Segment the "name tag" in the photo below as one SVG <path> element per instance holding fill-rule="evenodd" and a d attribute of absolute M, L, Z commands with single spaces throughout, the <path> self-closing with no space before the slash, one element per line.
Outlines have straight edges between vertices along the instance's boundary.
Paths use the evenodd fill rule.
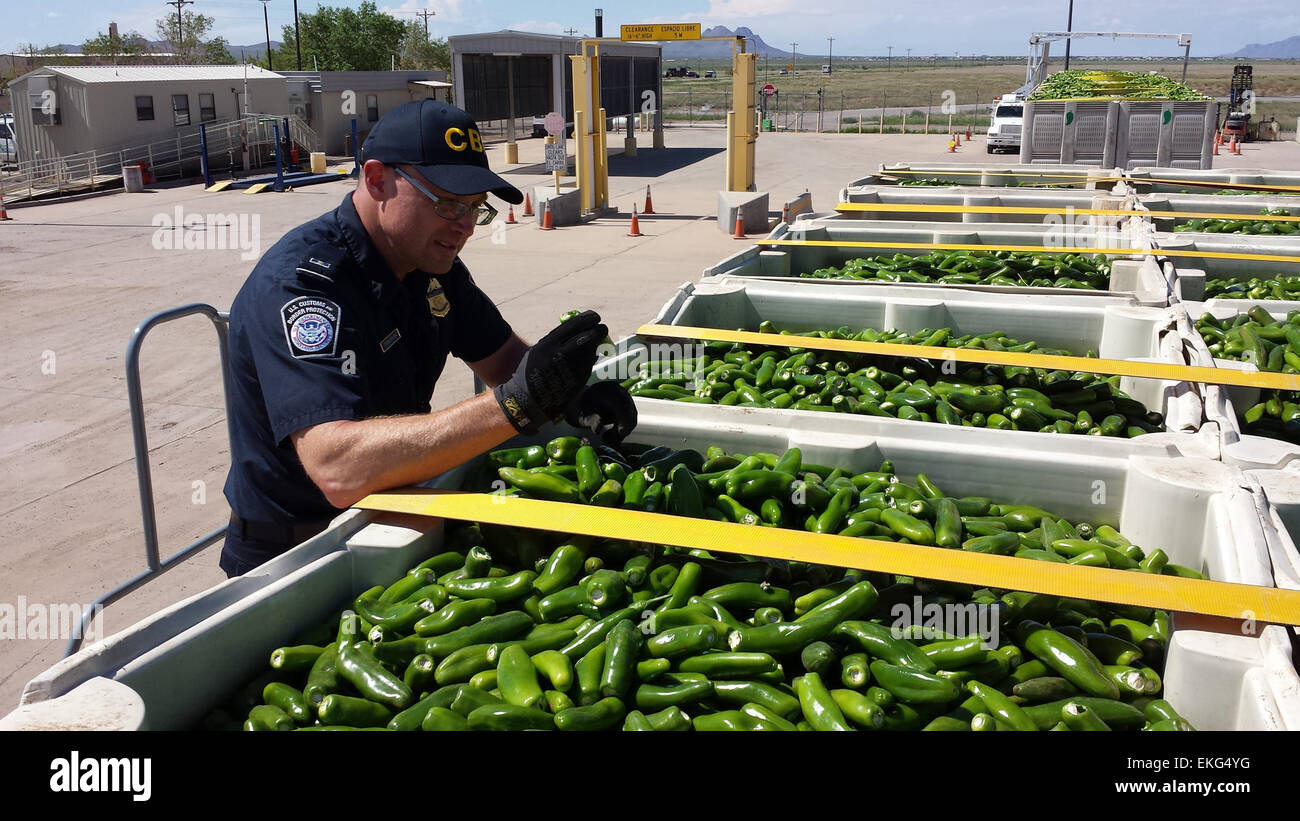
<path fill-rule="evenodd" d="M 380 342 L 381 352 L 386 353 L 401 339 L 400 329 L 395 328 Z"/>

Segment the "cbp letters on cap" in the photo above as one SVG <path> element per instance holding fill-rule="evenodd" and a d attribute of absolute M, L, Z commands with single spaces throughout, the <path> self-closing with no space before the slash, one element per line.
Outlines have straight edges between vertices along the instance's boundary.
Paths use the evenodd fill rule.
<path fill-rule="evenodd" d="M 445 133 L 445 142 L 454 151 L 464 151 L 467 146 L 477 153 L 485 153 L 479 130 L 472 128 L 468 129 L 468 141 L 466 137 L 466 131 L 459 128 L 454 127 L 448 129 Z"/>

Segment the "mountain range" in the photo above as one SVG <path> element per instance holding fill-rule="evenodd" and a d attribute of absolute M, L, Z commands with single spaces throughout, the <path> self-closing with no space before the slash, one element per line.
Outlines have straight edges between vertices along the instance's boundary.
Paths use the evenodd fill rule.
<path fill-rule="evenodd" d="M 684 41 L 668 42 L 663 45 L 663 59 L 697 59 L 704 58 L 715 59 L 729 57 L 732 53 L 732 45 L 725 41 Z M 703 30 L 702 35 L 708 37 L 730 37 L 739 36 L 747 38 L 746 51 L 763 56 L 784 59 L 791 57 L 791 52 L 768 45 L 762 38 L 747 27 L 738 27 L 734 31 L 724 26 L 716 26 Z"/>
<path fill-rule="evenodd" d="M 1300 58 L 1300 34 L 1275 42 L 1263 44 L 1249 44 L 1235 52 L 1226 56 L 1242 58 L 1271 59 L 1291 59 Z"/>

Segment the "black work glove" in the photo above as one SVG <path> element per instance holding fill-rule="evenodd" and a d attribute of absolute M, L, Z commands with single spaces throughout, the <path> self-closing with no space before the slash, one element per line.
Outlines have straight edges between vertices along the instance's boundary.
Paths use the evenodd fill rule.
<path fill-rule="evenodd" d="M 514 427 L 522 433 L 535 433 L 542 424 L 559 418 L 590 379 L 597 357 L 597 348 L 609 333 L 596 312 L 586 311 L 556 327 L 527 351 L 510 379 L 494 389 L 494 395 Z"/>
<path fill-rule="evenodd" d="M 637 422 L 637 410 L 630 393 L 617 382 L 599 382 L 586 387 L 570 405 L 565 414 L 566 421 L 575 427 L 592 431 L 604 444 L 612 447 L 618 445 L 635 429 Z"/>

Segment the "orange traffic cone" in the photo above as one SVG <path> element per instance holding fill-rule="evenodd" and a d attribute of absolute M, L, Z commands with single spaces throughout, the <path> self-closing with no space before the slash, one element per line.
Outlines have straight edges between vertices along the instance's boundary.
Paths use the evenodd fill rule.
<path fill-rule="evenodd" d="M 1220 140 L 1219 136 L 1216 131 L 1216 136 L 1213 142 L 1212 147 L 1212 156 L 1219 156 L 1219 152 Z"/>
<path fill-rule="evenodd" d="M 737 208 L 736 220 L 734 229 L 733 238 L 742 240 L 746 239 L 744 224 L 744 218 L 742 212 Z"/>
<path fill-rule="evenodd" d="M 1239 136 L 1234 135 L 1233 142 L 1233 153 L 1239 156 L 1241 155 L 1241 150 L 1240 145 L 1241 141 Z"/>
<path fill-rule="evenodd" d="M 545 208 L 543 213 L 542 230 L 555 230 L 549 200 L 545 201 Z"/>
<path fill-rule="evenodd" d="M 517 222 L 513 209 L 513 204 L 511 204 L 508 209 L 508 213 L 506 221 L 506 224 L 516 224 Z"/>
<path fill-rule="evenodd" d="M 525 197 L 522 214 L 524 216 L 535 216 L 535 212 L 531 200 L 531 192 L 525 192 Z"/>
<path fill-rule="evenodd" d="M 0 195 L 0 221 L 8 221 L 13 219 L 8 216 L 6 207 L 2 195 Z"/>
<path fill-rule="evenodd" d="M 955 134 L 955 141 L 957 146 L 960 147 L 962 138 L 960 131 Z"/>
<path fill-rule="evenodd" d="M 630 237 L 638 237 L 643 236 L 639 228 L 639 222 L 636 207 L 634 204 L 629 231 L 627 235 Z"/>
<path fill-rule="evenodd" d="M 642 213 L 649 215 L 653 215 L 655 213 L 653 209 L 652 202 L 650 185 L 647 183 L 647 188 L 644 207 Z"/>
<path fill-rule="evenodd" d="M 968 142 L 972 139 L 973 133 L 973 127 L 969 124 L 966 133 L 966 139 Z"/>

